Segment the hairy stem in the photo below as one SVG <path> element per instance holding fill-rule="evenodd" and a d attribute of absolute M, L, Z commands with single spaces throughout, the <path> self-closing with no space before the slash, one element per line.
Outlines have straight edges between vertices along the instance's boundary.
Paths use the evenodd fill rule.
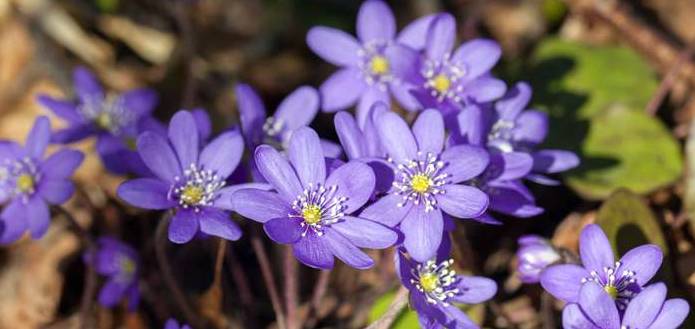
<path fill-rule="evenodd" d="M 175 279 L 169 262 L 167 256 L 166 248 L 168 243 L 168 227 L 172 214 L 171 212 L 167 212 L 160 221 L 157 227 L 155 235 L 155 248 L 158 264 L 162 273 L 162 277 L 167 288 L 172 293 L 175 302 L 177 306 L 183 314 L 187 322 L 201 328 L 202 326 L 200 321 L 188 302 L 182 290 L 177 283 Z"/>
<path fill-rule="evenodd" d="M 285 317 L 283 313 L 279 295 L 268 257 L 265 248 L 257 230 L 254 230 L 251 239 L 251 243 L 258 260 L 264 281 L 268 291 L 273 309 L 275 313 L 278 326 L 281 329 L 285 329 Z"/>
<path fill-rule="evenodd" d="M 88 263 L 85 266 L 85 282 L 81 298 L 80 307 L 81 320 L 80 321 L 80 328 L 86 329 L 93 327 L 91 324 L 90 313 L 97 287 L 97 275 L 93 265 L 94 261 L 90 259 Z M 71 229 L 76 233 L 85 247 L 89 256 L 94 249 L 95 244 L 91 236 L 75 219 L 66 209 L 61 206 L 55 206 L 54 210 L 65 217 L 69 224 Z"/>
<path fill-rule="evenodd" d="M 284 246 L 284 258 L 283 262 L 284 268 L 284 277 L 285 281 L 284 288 L 284 294 L 286 306 L 287 318 L 287 329 L 297 329 L 297 320 L 298 286 L 298 269 L 297 262 L 294 257 L 291 246 Z"/>
<path fill-rule="evenodd" d="M 401 286 L 396 295 L 394 299 L 386 312 L 377 320 L 365 328 L 367 329 L 388 329 L 393 323 L 408 303 L 408 299 L 409 293 L 405 287 Z"/>

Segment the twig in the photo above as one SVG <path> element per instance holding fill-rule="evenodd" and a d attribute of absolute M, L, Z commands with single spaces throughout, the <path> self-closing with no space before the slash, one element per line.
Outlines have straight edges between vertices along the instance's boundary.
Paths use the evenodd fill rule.
<path fill-rule="evenodd" d="M 186 299 L 185 295 L 182 290 L 178 285 L 175 279 L 169 262 L 166 253 L 166 248 L 168 243 L 168 228 L 172 213 L 168 212 L 164 214 L 157 227 L 155 235 L 155 246 L 156 256 L 160 269 L 162 273 L 162 277 L 168 289 L 172 293 L 175 302 L 188 323 L 195 324 L 195 328 L 202 328 L 201 322 L 198 318 Z"/>
<path fill-rule="evenodd" d="M 196 50 L 196 44 L 193 29 L 190 18 L 187 14 L 188 4 L 181 2 L 177 2 L 173 4 L 173 13 L 176 24 L 181 34 L 182 43 L 181 58 L 186 71 L 183 89 L 183 95 L 182 104 L 184 108 L 190 108 L 195 105 L 195 97 L 198 85 L 195 76 L 194 58 Z"/>
<path fill-rule="evenodd" d="M 81 317 L 80 324 L 80 328 L 84 329 L 91 328 L 90 313 L 97 286 L 97 275 L 94 269 L 94 261 L 90 260 L 85 267 L 85 282 L 82 297 L 81 295 L 80 311 Z M 61 206 L 55 206 L 54 210 L 64 216 L 68 221 L 71 228 L 79 237 L 82 242 L 86 247 L 88 253 L 94 250 L 95 243 L 89 234 L 75 219 L 68 211 Z"/>
<path fill-rule="evenodd" d="M 285 329 L 285 317 L 283 313 L 279 295 L 274 278 L 268 257 L 262 242 L 256 229 L 254 229 L 251 239 L 251 243 L 258 260 L 261 269 L 262 275 L 270 297 L 272 306 L 275 313 L 278 326 L 281 329 Z"/>
<path fill-rule="evenodd" d="M 306 314 L 306 319 L 305 323 L 306 327 L 312 328 L 321 317 L 318 311 L 320 307 L 321 302 L 329 284 L 331 271 L 325 270 L 320 272 L 314 288 L 307 313 Z"/>
<path fill-rule="evenodd" d="M 297 262 L 294 257 L 291 246 L 284 246 L 284 258 L 283 262 L 284 268 L 284 293 L 287 316 L 287 329 L 297 329 L 298 321 L 297 321 L 298 287 L 298 269 Z"/>
<path fill-rule="evenodd" d="M 221 283 L 222 272 L 222 268 L 224 263 L 226 250 L 226 240 L 222 239 L 219 239 L 218 249 L 217 249 L 214 275 L 213 284 L 219 286 Z"/>
<path fill-rule="evenodd" d="M 386 312 L 377 320 L 365 328 L 367 329 L 388 329 L 393 323 L 404 308 L 408 302 L 408 291 L 405 287 L 401 286 L 396 295 L 394 299 Z"/>
<path fill-rule="evenodd" d="M 544 291 L 541 296 L 541 309 L 542 329 L 552 329 L 556 327 L 553 309 L 553 298 L 551 295 Z"/>
<path fill-rule="evenodd" d="M 617 31 L 636 49 L 642 52 L 656 64 L 662 73 L 673 67 L 682 51 L 676 43 L 642 21 L 633 14 L 628 2 L 615 0 L 566 0 L 572 9 L 581 12 L 592 14 L 610 25 Z M 695 63 L 686 60 L 681 66 L 677 75 L 680 79 L 686 79 L 691 85 L 695 85 Z"/>
<path fill-rule="evenodd" d="M 247 307 L 251 307 L 255 303 L 252 292 L 249 287 L 249 281 L 246 274 L 243 270 L 243 268 L 238 261 L 234 252 L 232 245 L 230 244 L 228 247 L 228 251 L 226 257 L 228 263 L 229 263 L 228 267 L 236 286 L 239 291 L 240 299 L 242 304 Z"/>
<path fill-rule="evenodd" d="M 668 71 L 662 80 L 656 92 L 650 100 L 646 108 L 646 113 L 653 116 L 656 114 L 658 109 L 675 82 L 684 64 L 689 61 L 695 51 L 695 43 L 693 43 L 682 51 L 677 60 Z"/>
<path fill-rule="evenodd" d="M 256 312 L 258 308 L 254 307 L 255 301 L 252 291 L 251 292 L 249 281 L 244 269 L 240 264 L 234 252 L 232 244 L 228 244 L 228 251 L 226 254 L 226 259 L 228 263 L 227 267 L 230 272 L 233 281 L 238 291 L 239 297 L 241 304 L 244 309 L 242 320 L 245 322 L 246 328 L 256 328 Z"/>

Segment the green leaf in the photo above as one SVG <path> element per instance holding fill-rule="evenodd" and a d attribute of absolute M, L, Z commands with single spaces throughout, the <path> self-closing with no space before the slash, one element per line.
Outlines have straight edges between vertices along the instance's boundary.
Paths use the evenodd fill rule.
<path fill-rule="evenodd" d="M 393 329 L 420 329 L 417 313 L 409 307 L 406 307 L 398 316 L 390 328 Z M 391 291 L 378 298 L 373 305 L 369 315 L 369 324 L 380 318 L 385 313 L 395 297 L 395 292 Z M 458 307 L 468 315 L 470 319 L 476 323 L 481 323 L 484 321 L 485 311 L 485 304 L 467 305 L 462 304 Z"/>
<path fill-rule="evenodd" d="M 406 307 L 396 319 L 390 329 L 420 329 L 419 322 L 416 312 L 408 307 Z M 395 292 L 392 291 L 385 294 L 378 298 L 372 307 L 369 316 L 369 324 L 380 318 L 386 311 L 392 302 L 395 296 Z"/>
<path fill-rule="evenodd" d="M 636 110 L 642 110 L 658 87 L 658 82 L 654 73 L 647 63 L 631 49 L 626 47 L 598 47 L 554 38 L 550 38 L 539 45 L 533 57 L 534 71 L 532 81 L 547 87 L 536 90 L 539 103 L 558 106 L 557 111 L 576 111 L 576 117 L 588 118 L 601 112 L 608 106 L 617 103 Z M 563 99 L 566 94 L 578 95 L 580 101 Z"/>
<path fill-rule="evenodd" d="M 637 246 L 649 243 L 656 244 L 668 255 L 668 248 L 657 219 L 649 207 L 640 196 L 626 189 L 619 189 L 614 193 L 603 203 L 598 212 L 596 222 L 603 229 L 611 243 L 614 250 L 620 255 Z"/>
<path fill-rule="evenodd" d="M 672 262 L 666 241 L 657 219 L 649 207 L 640 196 L 626 189 L 619 189 L 614 193 L 603 203 L 598 212 L 596 222 L 605 232 L 618 259 L 629 250 L 644 244 L 655 244 L 662 250 L 664 257 L 661 267 L 651 282 L 661 281 L 666 283 L 675 295 L 680 293 L 673 284 L 674 273 L 671 266 Z"/>
<path fill-rule="evenodd" d="M 578 168 L 565 174 L 568 185 L 584 197 L 590 199 L 605 199 L 618 187 L 626 187 L 640 194 L 647 193 L 671 183 L 680 176 L 682 169 L 682 157 L 677 142 L 658 119 L 643 114 L 644 109 L 659 84 L 652 70 L 634 51 L 625 47 L 601 47 L 585 45 L 580 43 L 551 38 L 539 45 L 532 59 L 532 67 L 527 74 L 534 89 L 534 104 L 549 114 L 550 121 L 549 132 L 543 147 L 575 151 L 583 160 Z"/>
<path fill-rule="evenodd" d="M 585 197 L 591 199 L 601 199 L 607 197 L 617 188 L 624 187 L 641 194 L 647 193 L 669 184 L 678 179 L 682 171 L 682 158 L 677 141 L 660 121 L 641 112 L 631 111 L 624 107 L 614 107 L 610 108 L 590 121 L 590 129 L 581 149 L 582 163 L 579 169 L 571 172 L 567 176 L 567 184 Z"/>
<path fill-rule="evenodd" d="M 95 0 L 97 7 L 101 12 L 106 13 L 111 13 L 115 11 L 118 8 L 119 4 L 119 0 Z"/>

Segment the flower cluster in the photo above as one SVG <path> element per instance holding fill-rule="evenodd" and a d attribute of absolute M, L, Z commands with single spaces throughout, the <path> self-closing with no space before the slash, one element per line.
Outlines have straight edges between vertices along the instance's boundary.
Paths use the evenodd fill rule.
<path fill-rule="evenodd" d="M 544 289 L 555 297 L 568 303 L 563 310 L 563 327 L 570 328 L 626 329 L 631 328 L 675 329 L 682 323 L 689 312 L 689 304 L 681 299 L 666 299 L 666 286 L 662 283 L 648 284 L 661 266 L 663 256 L 661 250 L 655 245 L 643 245 L 630 250 L 617 261 L 607 237 L 598 225 L 590 224 L 583 229 L 580 235 L 579 248 L 581 264 L 562 263 L 561 257 L 549 243 L 537 237 L 526 237 L 521 240 L 522 247 L 519 252 L 520 260 L 519 270 L 525 282 L 536 282 L 540 272 L 540 282 Z"/>
<path fill-rule="evenodd" d="M 140 269 L 140 262 L 136 251 L 129 246 L 115 239 L 108 237 L 103 237 L 99 239 L 95 250 L 88 251 L 84 256 L 84 261 L 93 267 L 98 274 L 107 277 L 107 281 L 102 288 L 97 299 L 103 307 L 113 307 L 123 298 L 128 299 L 128 310 L 135 310 L 139 302 L 140 294 L 138 284 L 138 280 Z"/>
<path fill-rule="evenodd" d="M 479 38 L 456 46 L 456 23 L 452 14 L 440 13 L 420 18 L 397 33 L 394 15 L 383 0 L 366 0 L 357 16 L 357 38 L 330 27 L 313 27 L 307 34 L 307 44 L 317 55 L 340 68 L 317 89 L 302 85 L 283 100 L 270 117 L 257 93 L 247 84 L 236 85 L 240 124 L 212 137 L 210 120 L 203 110 L 178 111 L 166 126 L 151 116 L 158 99 L 151 90 L 139 89 L 116 95 L 104 91 L 92 73 L 80 67 L 74 73 L 76 98 L 65 100 L 40 95 L 38 101 L 68 123 L 68 127 L 51 134 L 47 118 L 38 118 L 24 148 L 12 143 L 0 144 L 0 202 L 9 202 L 0 216 L 3 224 L 2 242 L 14 241 L 28 228 L 36 238 L 46 231 L 49 215 L 47 204 L 63 204 L 74 191 L 68 179 L 82 160 L 80 152 L 61 150 L 44 160 L 43 154 L 48 142 L 69 143 L 96 135 L 96 147 L 106 168 L 115 173 L 132 175 L 117 189 L 118 198 L 137 208 L 165 211 L 170 242 L 186 243 L 197 237 L 214 236 L 233 241 L 242 237 L 242 229 L 232 217 L 232 212 L 261 224 L 270 240 L 291 246 L 296 258 L 305 265 L 320 269 L 333 269 L 336 258 L 356 269 L 367 269 L 375 263 L 362 249 L 398 248 L 396 267 L 425 328 L 477 328 L 453 303 L 477 304 L 493 298 L 497 288 L 493 280 L 480 277 L 456 275 L 450 257 L 449 232 L 455 229 L 456 219 L 472 219 L 483 223 L 502 224 L 491 212 L 517 217 L 530 217 L 542 213 L 523 180 L 552 185 L 557 182 L 547 176 L 576 167 L 580 160 L 569 151 L 537 149 L 546 137 L 548 119 L 542 112 L 526 109 L 531 97 L 530 87 L 522 82 L 507 90 L 506 84 L 490 72 L 502 54 L 497 42 Z M 625 260 L 617 263 L 588 249 L 584 266 L 544 271 L 542 284 L 557 296 L 576 305 L 569 309 L 582 308 L 580 288 L 590 281 L 610 293 L 622 313 L 656 269 Z M 98 250 L 85 257 L 107 280 L 99 300 L 109 307 L 126 295 L 132 306 L 137 303 L 138 257 L 132 249 L 112 239 L 100 239 Z M 322 139 L 308 126 L 320 110 L 337 113 L 333 121 L 341 145 Z M 391 96 L 415 118 L 411 123 L 391 108 Z M 554 261 L 549 254 L 538 260 L 546 265 Z M 356 116 L 343 111 L 356 105 Z M 642 253 L 657 257 L 651 246 Z"/>

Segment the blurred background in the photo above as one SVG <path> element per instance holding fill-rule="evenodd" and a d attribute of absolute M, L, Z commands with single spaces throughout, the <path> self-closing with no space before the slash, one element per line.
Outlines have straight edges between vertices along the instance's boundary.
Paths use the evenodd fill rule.
<path fill-rule="evenodd" d="M 489 328 L 559 328 L 558 306 L 536 285 L 522 285 L 514 273 L 516 239 L 529 232 L 552 238 L 556 245 L 575 251 L 580 226 L 590 222 L 600 222 L 619 253 L 644 242 L 657 243 L 667 255 L 658 279 L 669 283 L 669 294 L 693 300 L 695 296 L 695 182 L 687 178 L 695 168 L 692 118 L 695 113 L 695 25 L 695 0 L 454 0 L 448 1 L 390 0 L 400 28 L 417 17 L 443 10 L 456 15 L 460 41 L 482 36 L 496 39 L 505 52 L 494 72 L 511 84 L 525 79 L 534 86 L 533 106 L 548 112 L 553 120 L 546 146 L 576 151 L 583 159 L 580 167 L 563 175 L 564 186 L 551 187 L 530 186 L 546 213 L 531 219 L 508 219 L 499 227 L 468 223 L 456 232 L 454 254 L 461 271 L 494 277 L 501 289 L 493 301 L 467 310 L 474 319 Z M 259 90 L 269 110 L 299 85 L 317 86 L 335 69 L 311 53 L 304 40 L 308 28 L 320 24 L 353 32 L 360 1 L 325 0 L 0 0 L 0 138 L 22 139 L 38 114 L 49 114 L 34 101 L 37 93 L 71 96 L 71 70 L 81 64 L 95 71 L 107 88 L 120 91 L 142 86 L 153 87 L 161 96 L 155 114 L 165 122 L 177 109 L 203 107 L 210 113 L 217 131 L 238 123 L 234 87 L 241 80 Z M 45 328 L 76 328 L 85 281 L 80 242 L 60 221 L 39 241 L 24 240 L 0 249 L 0 329 Z M 78 145 L 89 157 L 78 173 L 79 192 L 68 205 L 78 220 L 91 231 L 118 236 L 136 247 L 142 255 L 145 275 L 142 279 L 143 301 L 138 311 L 130 314 L 122 307 L 109 310 L 94 306 L 90 311 L 97 328 L 159 328 L 175 309 L 156 269 L 150 237 L 158 218 L 126 207 L 115 198 L 115 188 L 124 178 L 105 173 L 89 141 Z M 273 313 L 248 239 L 229 244 L 220 257 L 217 241 L 199 241 L 169 249 L 176 276 L 212 328 L 273 328 Z M 301 305 L 306 328 L 360 328 L 383 313 L 399 283 L 393 271 L 392 251 L 370 253 L 380 264 L 370 271 L 358 271 L 339 266 L 331 274 L 329 287 L 315 314 L 306 314 L 318 272 L 302 266 L 300 279 Z M 321 113 L 312 125 L 325 137 L 335 139 L 331 115 Z M 394 328 L 418 328 L 413 312 L 405 312 Z M 279 247 L 270 257 L 281 257 Z"/>

